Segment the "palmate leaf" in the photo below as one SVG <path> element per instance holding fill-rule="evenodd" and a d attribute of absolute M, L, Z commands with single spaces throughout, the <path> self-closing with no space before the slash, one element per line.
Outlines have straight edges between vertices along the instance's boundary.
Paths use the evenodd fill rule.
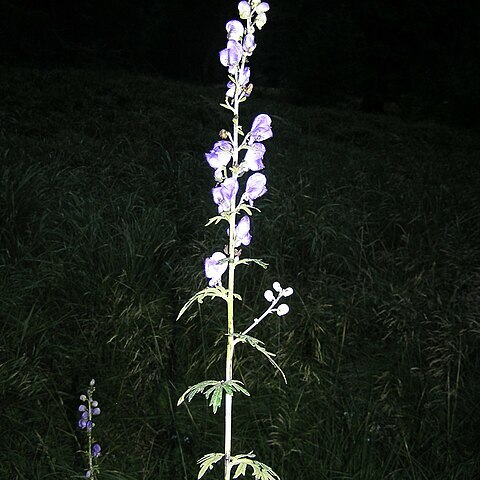
<path fill-rule="evenodd" d="M 203 393 L 205 389 L 210 386 L 215 385 L 220 382 L 214 380 L 206 380 L 189 387 L 180 397 L 177 402 L 177 406 L 181 405 L 186 399 L 189 403 L 197 393 Z"/>
<path fill-rule="evenodd" d="M 285 375 L 283 371 L 278 364 L 274 361 L 272 357 L 277 356 L 273 353 L 267 351 L 264 347 L 264 342 L 263 342 L 256 338 L 248 335 L 238 334 L 234 334 L 235 339 L 243 343 L 247 343 L 265 356 L 268 360 L 281 374 L 286 384 L 288 383 Z"/>
<path fill-rule="evenodd" d="M 222 403 L 224 390 L 228 394 L 233 395 L 236 391 L 245 394 L 246 396 L 250 396 L 249 392 L 242 386 L 242 382 L 235 380 L 224 381 L 208 380 L 194 385 L 190 387 L 182 394 L 177 403 L 177 407 L 186 400 L 190 402 L 197 393 L 202 393 L 209 401 L 209 406 L 211 406 L 214 414 L 215 414 Z"/>
<path fill-rule="evenodd" d="M 212 469 L 214 465 L 224 457 L 224 453 L 210 453 L 200 458 L 196 463 L 200 465 L 200 469 L 198 475 L 198 479 L 202 478 L 207 471 Z"/>
<path fill-rule="evenodd" d="M 253 477 L 257 480 L 280 480 L 280 477 L 274 472 L 272 468 L 265 464 L 254 459 L 255 455 L 251 451 L 249 454 L 245 454 L 237 455 L 232 457 L 232 466 L 237 466 L 233 478 L 237 478 L 242 475 L 245 476 L 247 471 L 247 467 L 251 467 Z"/>
<path fill-rule="evenodd" d="M 221 286 L 214 287 L 208 287 L 198 292 L 189 299 L 182 308 L 177 316 L 176 320 L 180 319 L 180 318 L 191 305 L 196 301 L 201 304 L 206 297 L 210 297 L 213 298 L 218 297 L 223 299 L 228 303 L 228 290 Z M 234 298 L 241 300 L 241 296 L 237 294 L 234 294 Z"/>

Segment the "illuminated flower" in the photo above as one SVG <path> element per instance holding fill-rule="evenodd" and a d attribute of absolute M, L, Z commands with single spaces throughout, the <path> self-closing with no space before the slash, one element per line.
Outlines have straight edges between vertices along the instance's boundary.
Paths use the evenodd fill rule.
<path fill-rule="evenodd" d="M 215 169 L 218 169 L 227 165 L 232 157 L 232 152 L 233 148 L 232 144 L 228 141 L 223 140 L 215 143 L 212 150 L 208 153 L 205 154 L 205 157 L 210 166 Z"/>
<path fill-rule="evenodd" d="M 243 40 L 243 49 L 246 54 L 250 56 L 253 52 L 256 47 L 255 38 L 253 34 L 247 34 Z"/>
<path fill-rule="evenodd" d="M 260 114 L 255 117 L 252 123 L 250 134 L 250 143 L 253 143 L 255 141 L 260 142 L 272 137 L 273 133 L 271 127 L 271 119 L 268 115 L 264 114 Z"/>
<path fill-rule="evenodd" d="M 229 73 L 235 73 L 238 65 L 243 55 L 243 49 L 241 45 L 238 41 L 234 40 L 229 40 L 227 43 L 227 48 L 219 52 L 220 61 L 222 65 L 229 68 Z"/>
<path fill-rule="evenodd" d="M 249 3 L 246 1 L 240 1 L 238 5 L 239 15 L 241 19 L 247 19 L 251 12 L 251 9 Z"/>
<path fill-rule="evenodd" d="M 226 27 L 228 40 L 233 40 L 240 41 L 244 33 L 244 29 L 243 25 L 240 21 L 236 20 L 232 20 L 228 22 L 227 21 Z"/>
<path fill-rule="evenodd" d="M 253 143 L 248 149 L 245 155 L 244 160 L 244 167 L 247 171 L 249 170 L 254 171 L 258 171 L 264 168 L 263 159 L 266 150 L 265 146 L 261 143 Z"/>
<path fill-rule="evenodd" d="M 255 173 L 247 179 L 245 193 L 243 194 L 243 198 L 248 201 L 250 205 L 253 205 L 253 201 L 263 195 L 267 192 L 266 183 L 266 177 L 261 173 Z"/>
<path fill-rule="evenodd" d="M 220 186 L 212 188 L 212 194 L 214 203 L 218 206 L 218 213 L 220 213 L 231 210 L 235 203 L 235 198 L 239 187 L 237 179 L 232 177 L 228 177 Z"/>
<path fill-rule="evenodd" d="M 213 287 L 217 285 L 221 285 L 221 277 L 228 267 L 228 263 L 226 255 L 221 252 L 214 252 L 211 257 L 206 258 L 204 264 L 205 274 L 209 281 L 209 286 Z"/>

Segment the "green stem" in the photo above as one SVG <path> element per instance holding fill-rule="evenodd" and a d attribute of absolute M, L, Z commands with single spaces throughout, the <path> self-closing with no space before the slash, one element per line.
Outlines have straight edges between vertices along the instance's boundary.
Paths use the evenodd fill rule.
<path fill-rule="evenodd" d="M 92 446 L 92 431 L 93 425 L 92 402 L 93 401 L 92 394 L 92 386 L 88 391 L 88 418 L 91 423 L 92 427 L 88 432 L 88 451 L 89 469 L 91 474 L 91 478 L 94 480 L 96 476 L 93 471 L 93 467 Z"/>
<path fill-rule="evenodd" d="M 234 337 L 233 338 L 234 328 L 234 300 L 233 296 L 234 290 L 234 272 L 235 268 L 234 259 L 234 241 L 235 219 L 235 213 L 230 220 L 229 259 L 228 290 L 227 317 L 227 339 L 226 362 L 226 367 L 225 380 L 228 381 L 232 379 L 233 373 Z M 225 443 L 224 447 L 225 461 L 225 480 L 230 480 L 231 462 L 231 449 L 232 427 L 232 402 L 233 398 L 231 394 L 226 394 L 225 399 Z"/>
<path fill-rule="evenodd" d="M 229 220 L 229 243 L 228 250 L 229 258 L 228 281 L 227 320 L 227 338 L 225 382 L 233 379 L 234 335 L 234 300 L 235 268 L 235 235 L 236 215 L 235 211 L 236 207 L 236 199 L 232 199 L 231 206 L 231 212 L 233 212 Z M 231 468 L 232 416 L 233 397 L 229 394 L 225 394 L 225 427 L 224 450 L 224 480 L 230 480 Z M 240 88 L 238 88 L 238 72 L 236 75 L 237 88 L 235 89 L 233 111 L 233 157 L 232 164 L 235 170 L 238 165 L 239 143 L 238 145 L 239 131 L 239 104 Z M 242 64 L 242 68 L 245 61 L 244 57 Z"/>

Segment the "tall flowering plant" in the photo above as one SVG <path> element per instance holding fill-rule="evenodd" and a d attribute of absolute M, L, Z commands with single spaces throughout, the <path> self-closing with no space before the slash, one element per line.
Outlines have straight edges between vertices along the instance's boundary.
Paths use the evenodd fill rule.
<path fill-rule="evenodd" d="M 97 479 L 99 471 L 98 462 L 98 458 L 101 453 L 101 448 L 100 444 L 96 442 L 93 436 L 93 430 L 95 426 L 94 417 L 100 415 L 100 409 L 97 401 L 93 397 L 95 389 L 95 381 L 93 378 L 89 384 L 87 395 L 83 394 L 80 397 L 81 403 L 78 408 L 80 416 L 78 423 L 79 428 L 86 432 L 88 444 L 85 454 L 88 460 L 88 468 L 85 473 L 85 477 L 93 480 Z"/>
<path fill-rule="evenodd" d="M 205 395 L 215 414 L 225 397 L 224 451 L 220 453 L 209 453 L 198 460 L 200 478 L 217 463 L 222 460 L 224 464 L 224 480 L 236 478 L 249 472 L 257 479 L 274 480 L 280 478 L 270 467 L 255 459 L 253 452 L 232 455 L 232 406 L 234 393 L 250 396 L 242 382 L 233 378 L 234 348 L 241 343 L 249 345 L 265 356 L 281 373 L 286 382 L 285 375 L 273 358 L 274 354 L 266 350 L 263 343 L 249 333 L 270 314 L 282 316 L 288 313 L 290 307 L 281 301 L 293 293 L 292 287 L 284 288 L 277 282 L 273 283 L 273 288 L 265 291 L 264 296 L 269 305 L 262 314 L 252 320 L 248 327 L 239 331 L 235 330 L 234 313 L 235 302 L 242 299 L 234 290 L 236 269 L 242 265 L 254 263 L 264 268 L 268 267 L 262 260 L 253 258 L 242 258 L 242 247 L 248 247 L 252 241 L 251 220 L 254 211 L 260 212 L 253 204 L 267 192 L 267 177 L 262 173 L 266 149 L 263 142 L 272 137 L 271 118 L 266 114 L 259 114 L 254 118 L 249 132 L 245 133 L 240 122 L 240 104 L 250 97 L 253 87 L 250 81 L 250 70 L 248 62 L 256 47 L 255 31 L 263 28 L 267 20 L 266 14 L 270 8 L 268 3 L 255 0 L 238 2 L 239 19 L 229 20 L 226 25 L 227 46 L 218 53 L 221 64 L 228 69 L 228 80 L 225 101 L 220 105 L 232 113 L 232 130 L 221 129 L 220 138 L 205 156 L 206 162 L 212 168 L 215 185 L 212 189 L 212 198 L 218 213 L 208 221 L 207 225 L 226 222 L 227 243 L 222 251 L 213 252 L 204 262 L 205 275 L 209 285 L 193 296 L 181 309 L 178 318 L 196 301 L 200 303 L 206 298 L 220 298 L 227 303 L 227 320 L 225 378 L 220 380 L 206 380 L 188 388 L 178 401 L 178 406 L 186 400 L 190 401 L 198 393 Z M 226 276 L 226 287 L 221 283 Z"/>

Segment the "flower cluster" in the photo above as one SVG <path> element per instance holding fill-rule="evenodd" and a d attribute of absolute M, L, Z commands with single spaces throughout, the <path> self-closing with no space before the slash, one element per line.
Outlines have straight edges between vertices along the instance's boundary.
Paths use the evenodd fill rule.
<path fill-rule="evenodd" d="M 249 210 L 243 207 L 252 207 L 255 200 L 267 193 L 267 178 L 260 171 L 265 168 L 263 161 L 266 149 L 262 142 L 272 137 L 271 118 L 265 114 L 258 114 L 253 121 L 249 132 L 244 134 L 238 122 L 238 113 L 239 103 L 245 100 L 251 94 L 253 86 L 250 82 L 250 68 L 246 65 L 256 46 L 255 39 L 255 29 L 261 29 L 266 23 L 266 12 L 270 9 L 268 3 L 255 0 L 238 2 L 239 18 L 246 21 L 246 27 L 240 20 L 232 20 L 226 23 L 227 45 L 219 54 L 221 64 L 228 68 L 230 80 L 227 84 L 224 107 L 232 111 L 234 118 L 234 129 L 232 133 L 223 129 L 220 133 L 221 140 L 216 142 L 211 150 L 204 156 L 212 171 L 217 184 L 212 190 L 213 201 L 220 215 L 227 219 L 243 210 L 247 213 L 235 225 L 233 247 L 248 246 L 251 241 Z M 217 251 L 204 261 L 205 273 L 211 287 L 221 285 L 221 278 L 227 269 L 229 250 L 225 253 Z M 238 179 L 252 171 L 242 187 Z M 244 136 L 243 141 L 239 143 L 239 136 Z M 239 190 L 244 190 L 238 199 Z M 229 229 L 226 234 L 230 235 Z"/>
<path fill-rule="evenodd" d="M 89 382 L 89 387 L 87 391 L 87 395 L 82 394 L 80 397 L 81 403 L 78 408 L 80 414 L 80 418 L 78 421 L 79 428 L 86 431 L 88 439 L 88 448 L 87 455 L 89 462 L 89 467 L 85 474 L 85 477 L 94 479 L 98 469 L 93 460 L 98 458 L 101 453 L 101 448 L 100 444 L 94 442 L 92 434 L 92 430 L 95 426 L 93 420 L 94 416 L 100 415 L 101 411 L 96 400 L 93 399 L 93 394 L 95 390 L 95 380 L 93 379 Z"/>

